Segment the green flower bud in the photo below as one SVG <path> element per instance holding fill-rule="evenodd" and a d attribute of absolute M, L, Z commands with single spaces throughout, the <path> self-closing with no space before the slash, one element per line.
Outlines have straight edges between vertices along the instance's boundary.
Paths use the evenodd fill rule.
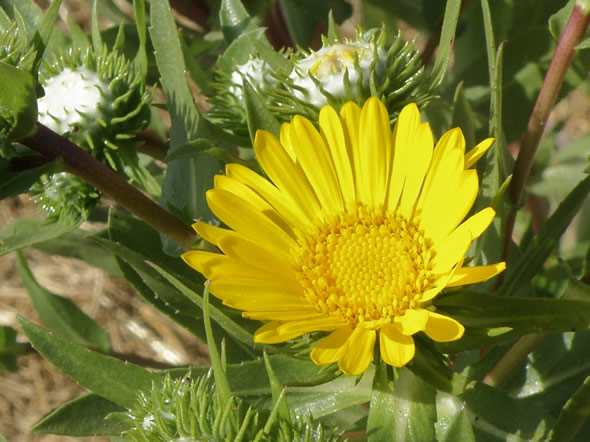
<path fill-rule="evenodd" d="M 225 440 L 262 441 L 300 441 L 304 442 L 319 441 L 331 442 L 341 440 L 340 436 L 325 431 L 320 424 L 314 424 L 310 416 L 303 417 L 293 416 L 289 422 L 278 417 L 276 413 L 256 410 L 237 397 L 231 397 L 228 403 L 223 403 L 215 390 L 212 373 L 192 380 L 188 377 L 174 380 L 167 374 L 160 385 L 153 385 L 150 393 L 140 394 L 136 403 L 121 419 L 131 428 L 123 433 L 123 437 L 127 440 L 142 442 L 160 441 L 164 442 L 177 441 Z"/>
<path fill-rule="evenodd" d="M 116 50 L 109 52 L 105 46 L 98 54 L 90 48 L 83 50 L 74 49 L 54 56 L 53 61 L 45 63 L 39 78 L 46 94 L 38 99 L 39 121 L 56 132 L 65 136 L 99 160 L 123 176 L 151 193 L 157 192 L 158 186 L 139 160 L 136 150 L 135 136 L 149 124 L 151 95 L 146 91 L 145 80 L 132 63 Z M 61 173 L 58 181 L 46 176 L 41 180 L 44 190 L 39 186 L 34 187 L 34 198 L 50 211 L 51 216 L 76 216 L 76 209 L 82 209 L 80 213 L 86 218 L 99 199 L 99 192 L 85 184 L 76 191 L 72 190 L 82 181 Z M 77 196 L 78 204 L 71 204 L 61 193 L 64 189 L 68 189 L 68 194 Z M 68 178 L 72 178 L 70 185 L 63 184 Z M 80 200 L 87 197 L 85 202 Z"/>

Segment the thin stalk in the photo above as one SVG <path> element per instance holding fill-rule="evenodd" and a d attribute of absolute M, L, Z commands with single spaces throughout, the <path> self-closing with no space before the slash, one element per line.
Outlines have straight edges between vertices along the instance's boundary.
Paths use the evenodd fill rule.
<path fill-rule="evenodd" d="M 590 20 L 590 14 L 584 12 L 579 6 L 575 6 L 556 49 L 529 120 L 526 131 L 521 139 L 519 152 L 514 166 L 512 180 L 508 189 L 508 193 L 512 207 L 506 218 L 506 224 L 504 242 L 503 260 L 507 262 L 510 249 L 511 239 L 517 212 L 520 204 L 524 189 L 530 175 L 535 155 L 551 110 L 554 105 L 568 69 L 576 52 L 575 48 L 582 38 Z"/>
<path fill-rule="evenodd" d="M 515 372 L 524 362 L 529 354 L 537 348 L 540 344 L 546 340 L 550 333 L 540 333 L 536 334 L 531 334 L 520 337 L 506 352 L 498 361 L 494 367 L 487 373 L 482 382 L 491 386 L 498 387 L 511 377 Z"/>
<path fill-rule="evenodd" d="M 65 166 L 65 170 L 81 178 L 91 185 L 122 206 L 186 250 L 190 249 L 196 238 L 195 233 L 179 219 L 171 214 L 130 184 L 120 176 L 78 146 L 38 122 L 36 135 L 20 142 L 50 159 L 62 156 Z"/>

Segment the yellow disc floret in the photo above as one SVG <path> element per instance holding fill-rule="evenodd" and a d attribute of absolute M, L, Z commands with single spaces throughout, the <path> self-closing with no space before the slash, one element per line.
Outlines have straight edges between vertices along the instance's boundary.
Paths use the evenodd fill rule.
<path fill-rule="evenodd" d="M 355 209 L 319 226 L 316 232 L 303 242 L 299 258 L 298 278 L 304 289 L 306 298 L 321 312 L 334 316 L 351 325 L 375 321 L 380 324 L 393 321 L 394 317 L 403 315 L 407 309 L 417 308 L 423 292 L 432 286 L 434 279 L 431 275 L 431 250 L 427 241 L 414 222 L 396 214 L 387 214 L 382 211 L 370 211 L 360 206 Z"/>

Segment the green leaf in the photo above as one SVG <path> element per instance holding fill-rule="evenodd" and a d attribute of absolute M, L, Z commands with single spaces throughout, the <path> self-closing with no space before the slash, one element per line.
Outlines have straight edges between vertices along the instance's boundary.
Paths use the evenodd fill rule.
<path fill-rule="evenodd" d="M 147 39 L 146 30 L 147 29 L 145 13 L 145 2 L 142 0 L 133 0 L 133 7 L 135 20 L 139 42 L 139 48 L 133 63 L 137 68 L 139 73 L 145 78 L 148 70 L 148 63 L 146 47 L 146 43 Z"/>
<path fill-rule="evenodd" d="M 430 89 L 436 89 L 441 84 L 446 73 L 450 57 L 450 53 L 454 38 L 461 4 L 461 0 L 448 0 L 446 6 L 438 49 L 431 75 L 431 82 Z"/>
<path fill-rule="evenodd" d="M 548 439 L 552 442 L 573 440 L 585 422 L 590 416 L 590 377 L 587 377 L 583 384 L 570 399 L 566 404 L 561 412 L 555 425 Z"/>
<path fill-rule="evenodd" d="M 36 310 L 44 324 L 58 335 L 82 345 L 95 348 L 105 353 L 109 353 L 111 349 L 110 339 L 105 331 L 101 328 L 69 299 L 50 293 L 38 284 L 31 271 L 22 252 L 17 250 L 17 268 L 24 284 Z"/>
<path fill-rule="evenodd" d="M 436 345 L 446 353 L 452 353 L 469 349 L 478 348 L 498 342 L 516 338 L 525 334 L 547 332 L 582 331 L 590 328 L 590 302 L 577 300 L 534 298 L 506 297 L 464 291 L 439 297 L 434 303 L 438 310 L 451 316 L 468 328 L 463 338 L 457 341 Z M 473 333 L 470 327 L 480 329 L 508 328 L 506 332 L 497 334 Z"/>
<path fill-rule="evenodd" d="M 278 406 L 278 413 L 281 418 L 288 422 L 291 418 L 290 410 L 286 401 L 282 401 L 280 400 L 283 394 L 284 388 L 281 384 L 279 379 L 274 370 L 272 366 L 271 360 L 265 351 L 263 355 L 266 370 L 269 380 L 270 384 L 272 397 L 273 401 L 273 408 Z"/>
<path fill-rule="evenodd" d="M 455 91 L 453 103 L 452 127 L 460 127 L 465 137 L 467 149 L 475 146 L 475 124 L 473 111 L 464 91 L 463 83 L 459 83 Z"/>
<path fill-rule="evenodd" d="M 532 404 L 528 401 L 510 397 L 505 392 L 481 383 L 477 383 L 471 388 L 467 388 L 464 393 L 459 396 L 458 406 L 461 407 L 462 402 L 469 411 L 469 415 L 477 440 L 495 441 L 518 440 L 528 441 L 535 440 L 544 440 L 550 428 L 552 420 L 547 411 Z"/>
<path fill-rule="evenodd" d="M 436 440 L 440 440 L 442 442 L 452 442 L 456 441 L 467 442 L 476 442 L 472 426 L 467 415 L 467 412 L 463 409 L 457 415 L 457 407 L 453 405 L 446 411 L 443 406 L 439 406 L 438 404 L 442 404 L 446 405 L 451 401 L 445 401 L 437 400 L 437 420 L 436 424 L 437 432 L 437 436 Z"/>
<path fill-rule="evenodd" d="M 240 0 L 223 0 L 220 7 L 219 16 L 221 27 L 225 40 L 228 45 L 242 34 L 246 32 L 251 31 L 259 27 L 255 24 Z"/>
<path fill-rule="evenodd" d="M 76 229 L 81 221 L 62 220 L 58 221 L 49 221 L 34 219 L 21 218 L 6 227 L 0 234 L 0 256 L 22 248 L 28 247 L 60 236 L 70 232 Z"/>
<path fill-rule="evenodd" d="M 25 349 L 25 345 L 23 344 L 17 343 L 16 339 L 17 333 L 12 327 L 0 325 L 0 371 L 6 370 L 9 371 L 17 371 L 17 356 L 23 353 Z"/>
<path fill-rule="evenodd" d="M 32 44 L 35 48 L 36 52 L 34 64 L 34 70 L 36 71 L 48 44 L 57 19 L 62 0 L 55 0 L 50 3 L 49 7 L 45 13 L 39 27 L 36 29 L 35 34 L 32 40 Z"/>
<path fill-rule="evenodd" d="M 17 141 L 32 135 L 36 131 L 37 109 L 35 82 L 33 76 L 6 63 L 0 61 L 0 82 L 3 86 L 0 90 L 0 128 L 1 130 L 4 118 L 8 124 L 7 131 L 3 134 L 11 141 Z"/>
<path fill-rule="evenodd" d="M 575 0 L 569 0 L 565 6 L 563 7 L 549 18 L 549 29 L 551 33 L 555 40 L 559 40 L 562 34 L 573 11 L 575 4 Z"/>
<path fill-rule="evenodd" d="M 239 342 L 243 343 L 251 348 L 255 347 L 253 340 L 252 333 L 231 318 L 220 309 L 209 304 L 211 316 L 223 329 Z M 157 265 L 152 264 L 153 268 L 196 305 L 202 310 L 204 307 L 204 299 L 193 288 L 189 287 L 184 283 L 173 275 Z"/>
<path fill-rule="evenodd" d="M 293 45 L 298 45 L 305 48 L 309 48 L 312 44 L 320 28 L 327 27 L 328 21 L 328 15 L 331 10 L 334 15 L 334 18 L 337 23 L 341 23 L 352 15 L 352 7 L 349 3 L 342 0 L 325 0 L 320 2 L 313 0 L 279 0 L 279 5 L 286 23 L 287 30 L 291 38 Z"/>
<path fill-rule="evenodd" d="M 34 248 L 48 254 L 74 258 L 81 260 L 108 273 L 113 276 L 118 277 L 123 276 L 116 259 L 113 253 L 107 251 L 104 247 L 97 245 L 93 237 L 102 237 L 105 232 L 92 233 L 80 229 L 67 233 L 56 238 L 31 245 Z"/>
<path fill-rule="evenodd" d="M 42 175 L 52 172 L 55 166 L 54 161 L 35 168 L 21 171 L 15 171 L 10 167 L 10 163 L 1 158 L 0 159 L 0 200 L 11 197 L 14 197 L 29 191 L 32 184 L 39 180 Z"/>
<path fill-rule="evenodd" d="M 405 367 L 397 371 L 398 377 L 394 380 L 388 379 L 387 373 L 388 369 L 385 363 L 379 363 L 376 370 L 371 398 L 367 429 L 368 441 L 378 441 L 435 440 L 434 425 L 436 418 L 436 410 L 435 403 L 436 391 Z"/>
<path fill-rule="evenodd" d="M 129 408 L 135 403 L 137 395 L 140 391 L 148 392 L 153 382 L 160 382 L 160 375 L 148 371 L 136 365 L 94 352 L 76 344 L 72 343 L 37 326 L 23 318 L 19 316 L 19 322 L 25 334 L 35 349 L 54 365 L 57 369 L 77 382 L 102 397 L 122 407 Z"/>
<path fill-rule="evenodd" d="M 77 437 L 89 437 L 97 435 L 109 435 L 118 436 L 129 427 L 121 422 L 107 419 L 107 416 L 112 413 L 125 411 L 125 409 L 116 404 L 93 393 L 91 393 L 70 401 L 53 411 L 33 426 L 31 429 L 31 434 L 50 434 L 63 435 Z"/>
<path fill-rule="evenodd" d="M 505 281 L 496 293 L 497 296 L 508 296 L 512 295 L 525 283 L 531 280 L 538 270 L 543 264 L 551 252 L 554 248 L 574 217 L 583 205 L 586 198 L 590 190 L 590 175 L 579 183 L 560 204 L 555 211 L 543 226 L 537 235 L 530 243 L 519 262 L 509 270 Z"/>
<path fill-rule="evenodd" d="M 170 152 L 192 140 L 200 138 L 208 138 L 208 130 L 196 106 L 185 75 L 186 70 L 174 20 L 167 0 L 153 0 L 151 7 L 151 27 L 150 32 L 155 50 L 155 56 L 161 77 L 161 83 L 166 94 L 171 121 L 170 136 Z M 168 165 L 166 177 L 162 185 L 162 193 L 160 205 L 187 222 L 200 218 L 211 220 L 213 216 L 207 205 L 205 197 L 206 190 L 213 187 L 213 177 L 219 169 L 218 160 L 210 157 L 203 157 L 197 160 L 173 161 Z M 167 250 L 172 253 L 181 251 L 169 246 Z"/>
<path fill-rule="evenodd" d="M 98 22 L 98 12 L 97 7 L 100 0 L 93 0 L 92 6 L 91 21 L 91 38 L 93 46 L 94 51 L 97 55 L 103 48 L 103 43 Z"/>
<path fill-rule="evenodd" d="M 247 121 L 250 137 L 253 144 L 257 130 L 266 130 L 272 133 L 277 137 L 279 136 L 280 128 L 280 124 L 273 114 L 269 111 L 254 89 L 248 81 L 244 80 L 243 90 L 244 94 L 244 101 L 246 109 Z"/>

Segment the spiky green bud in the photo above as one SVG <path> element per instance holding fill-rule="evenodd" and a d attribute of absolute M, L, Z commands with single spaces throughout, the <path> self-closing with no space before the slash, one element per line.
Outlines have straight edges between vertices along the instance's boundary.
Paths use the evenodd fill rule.
<path fill-rule="evenodd" d="M 125 439 L 138 442 L 203 441 L 299 441 L 303 442 L 320 441 L 328 442 L 341 440 L 339 436 L 326 432 L 320 424 L 314 424 L 310 416 L 304 418 L 295 416 L 288 422 L 278 417 L 278 413 L 257 411 L 241 399 L 233 397 L 225 404 L 216 392 L 211 372 L 206 376 L 202 376 L 192 380 L 188 377 L 174 380 L 167 375 L 159 386 L 154 384 L 148 394 L 140 394 L 134 407 L 122 418 L 131 428 L 122 434 Z"/>
<path fill-rule="evenodd" d="M 146 91 L 145 80 L 132 63 L 116 50 L 110 52 L 105 46 L 98 54 L 89 47 L 83 50 L 72 50 L 54 55 L 53 61 L 45 63 L 40 79 L 46 94 L 38 99 L 39 121 L 53 130 L 63 135 L 120 174 L 151 193 L 157 188 L 151 176 L 139 161 L 136 151 L 135 135 L 149 124 L 151 95 Z M 53 187 L 56 181 L 47 176 L 42 180 L 45 190 L 37 186 L 33 189 L 35 199 L 41 202 L 55 216 L 75 216 L 77 208 L 84 208 L 81 214 L 87 216 L 98 201 L 100 194 L 96 189 L 89 191 L 87 184 L 75 191 L 73 190 L 81 181 L 72 177 L 71 185 L 64 185 L 68 175 L 59 175 L 59 187 Z M 79 204 L 73 205 L 59 192 L 67 188 L 70 194 L 77 195 Z M 86 194 L 87 201 L 81 201 Z"/>
<path fill-rule="evenodd" d="M 295 115 L 302 115 L 313 121 L 317 121 L 320 109 L 327 103 L 339 110 L 344 102 L 352 101 L 362 105 L 370 96 L 378 96 L 386 105 L 392 122 L 396 120 L 401 109 L 410 102 L 415 102 L 422 109 L 433 97 L 429 82 L 413 42 L 404 41 L 399 32 L 390 44 L 386 45 L 386 35 L 384 29 L 373 29 L 366 31 L 358 29 L 355 39 L 342 41 L 333 31 L 330 39 L 323 37 L 323 47 L 316 52 L 299 49 L 294 52 L 281 53 L 290 69 L 278 71 L 273 70 L 268 63 L 256 55 L 251 55 L 247 63 L 236 65 L 233 72 L 218 72 L 219 80 L 216 84 L 216 95 L 211 100 L 213 107 L 209 114 L 210 118 L 225 128 L 239 135 L 247 135 L 246 113 L 243 101 L 242 80 L 248 80 L 266 105 L 280 122 L 287 122 Z"/>

